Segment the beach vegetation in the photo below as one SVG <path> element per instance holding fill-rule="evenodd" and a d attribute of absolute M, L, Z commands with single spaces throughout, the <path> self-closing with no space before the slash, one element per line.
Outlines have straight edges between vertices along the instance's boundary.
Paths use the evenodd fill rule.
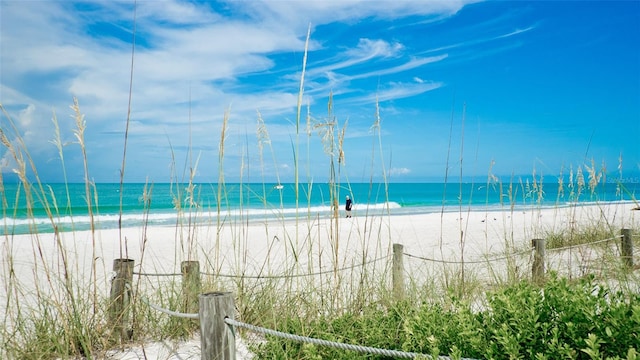
<path fill-rule="evenodd" d="M 438 356 L 450 354 L 454 358 L 491 359 L 561 359 L 635 359 L 638 353 L 640 318 L 640 297 L 639 293 L 615 291 L 604 286 L 592 276 L 572 281 L 552 274 L 542 287 L 525 281 L 487 292 L 482 308 L 478 310 L 464 300 L 452 299 L 446 303 L 422 301 L 417 299 L 391 303 L 387 306 L 369 306 L 356 313 L 351 312 L 338 316 L 320 316 L 312 320 L 294 318 L 280 325 L 281 331 L 339 342 Z M 332 348 L 306 344 L 269 336 L 266 343 L 255 346 L 258 358 L 353 359 L 384 359 L 384 355 L 361 354 Z"/>

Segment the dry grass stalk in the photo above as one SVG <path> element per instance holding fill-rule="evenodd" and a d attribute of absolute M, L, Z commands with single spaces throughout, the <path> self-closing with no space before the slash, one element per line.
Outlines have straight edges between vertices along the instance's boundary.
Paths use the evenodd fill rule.
<path fill-rule="evenodd" d="M 84 120 L 84 116 L 80 111 L 78 99 L 74 97 L 71 108 L 74 114 L 73 117 L 75 121 L 76 127 L 74 130 L 74 134 L 81 150 L 83 162 L 84 172 L 85 197 L 87 205 L 90 227 L 92 243 L 92 259 L 97 258 L 96 253 L 97 244 L 96 243 L 95 224 L 92 201 L 92 183 L 90 180 L 84 135 L 86 127 L 86 121 Z M 94 306 L 94 312 L 97 312 L 98 301 L 97 288 L 97 271 L 95 260 L 92 263 L 93 302 Z M 120 249 L 121 258 L 123 254 L 122 246 Z"/>

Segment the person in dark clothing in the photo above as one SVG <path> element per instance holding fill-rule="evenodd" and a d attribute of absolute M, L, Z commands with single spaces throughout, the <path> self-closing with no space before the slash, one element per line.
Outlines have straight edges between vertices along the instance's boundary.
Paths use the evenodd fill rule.
<path fill-rule="evenodd" d="M 351 213 L 352 207 L 352 201 L 349 196 L 346 196 L 346 200 L 345 209 L 347 219 L 352 217 Z"/>

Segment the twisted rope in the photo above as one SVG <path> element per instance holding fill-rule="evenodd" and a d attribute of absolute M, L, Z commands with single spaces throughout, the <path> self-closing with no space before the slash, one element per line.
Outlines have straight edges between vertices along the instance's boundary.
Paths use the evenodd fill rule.
<path fill-rule="evenodd" d="M 285 275 L 234 275 L 218 274 L 202 272 L 201 274 L 204 275 L 232 278 L 264 279 L 269 279 L 292 278 L 323 275 L 348 270 L 367 265 L 386 259 L 392 255 L 387 255 L 367 262 L 355 264 L 351 266 L 335 269 L 331 269 L 317 272 L 313 273 L 297 274 Z"/>
<path fill-rule="evenodd" d="M 199 314 L 197 313 L 183 313 L 170 310 L 166 309 L 163 308 L 154 304 L 150 303 L 146 297 L 141 297 L 142 301 L 146 303 L 147 305 L 156 310 L 172 316 L 183 318 L 195 319 L 199 319 Z"/>
<path fill-rule="evenodd" d="M 422 260 L 427 261 L 445 264 L 481 264 L 495 261 L 504 260 L 514 256 L 523 255 L 527 254 L 533 249 L 528 249 L 521 252 L 509 254 L 502 257 L 499 257 L 482 260 L 466 261 L 441 260 L 414 255 L 407 253 L 403 253 L 405 256 Z"/>
<path fill-rule="evenodd" d="M 547 251 L 558 251 L 567 250 L 580 247 L 588 246 L 611 241 L 621 238 L 622 238 L 622 235 L 618 235 L 613 237 L 596 241 L 588 243 L 579 244 L 566 246 L 564 247 L 559 248 L 547 249 Z"/>
<path fill-rule="evenodd" d="M 153 273 L 135 272 L 134 270 L 133 275 L 154 277 L 163 277 L 180 276 L 183 274 L 181 273 Z"/>
<path fill-rule="evenodd" d="M 282 332 L 245 323 L 227 317 L 223 320 L 227 325 L 244 328 L 254 332 L 270 335 L 299 342 L 303 342 L 345 350 L 399 358 L 415 358 L 417 357 L 433 359 L 433 356 L 416 353 L 396 350 L 391 350 L 372 347 L 342 343 L 308 337 L 292 334 Z M 145 297 L 141 297 L 143 301 L 152 308 L 156 310 L 172 316 L 193 319 L 199 319 L 199 313 L 182 313 L 165 309 L 151 303 Z M 445 356 L 438 356 L 437 359 L 442 360 L 449 360 L 452 358 Z M 475 360 L 473 359 L 460 358 L 463 360 Z"/>
<path fill-rule="evenodd" d="M 389 258 L 391 254 L 369 261 L 342 268 L 326 270 L 312 273 L 285 275 L 242 275 L 220 274 L 205 272 L 200 272 L 201 275 L 222 277 L 225 278 L 234 278 L 257 279 L 269 279 L 292 278 L 323 275 L 348 270 L 367 265 Z M 153 273 L 135 272 L 134 270 L 133 275 L 156 277 L 161 277 L 182 276 L 182 273 Z"/>
<path fill-rule="evenodd" d="M 247 329 L 254 332 L 261 333 L 299 342 L 303 342 L 345 350 L 353 351 L 363 353 L 400 358 L 414 358 L 418 357 L 432 359 L 434 358 L 428 355 L 410 352 L 406 352 L 397 350 L 392 350 L 363 346 L 336 342 L 291 334 L 265 328 L 245 323 L 229 318 L 225 318 L 225 323 L 231 326 L 240 327 Z M 445 360 L 449 360 L 451 357 L 443 356 L 438 356 L 437 359 Z M 472 359 L 467 359 L 461 358 L 464 360 L 474 360 Z"/>
<path fill-rule="evenodd" d="M 515 253 L 501 257 L 492 258 L 483 260 L 467 261 L 440 260 L 414 255 L 407 253 L 403 253 L 405 256 L 422 260 L 427 261 L 445 264 L 479 264 L 507 259 L 514 256 L 523 255 L 528 253 L 534 249 L 532 248 L 521 252 Z M 568 246 L 560 248 L 547 249 L 547 251 L 559 251 L 571 249 L 579 247 L 594 245 L 601 243 L 609 242 L 623 237 L 620 235 L 616 236 L 612 237 L 588 243 L 573 245 Z M 632 235 L 635 236 L 640 236 L 638 235 Z"/>

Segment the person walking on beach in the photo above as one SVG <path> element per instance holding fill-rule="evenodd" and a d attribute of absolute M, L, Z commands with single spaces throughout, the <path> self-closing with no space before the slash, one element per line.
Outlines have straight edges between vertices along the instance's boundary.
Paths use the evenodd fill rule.
<path fill-rule="evenodd" d="M 346 199 L 345 210 L 347 219 L 352 217 L 351 213 L 352 207 L 352 201 L 348 195 L 347 194 Z"/>

